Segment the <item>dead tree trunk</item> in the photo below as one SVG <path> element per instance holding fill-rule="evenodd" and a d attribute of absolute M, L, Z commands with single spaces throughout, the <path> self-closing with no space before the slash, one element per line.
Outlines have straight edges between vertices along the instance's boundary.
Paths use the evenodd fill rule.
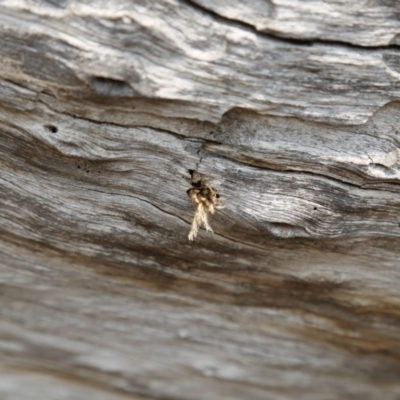
<path fill-rule="evenodd" d="M 138 0 L 97 1 L 3 0 L 0 15 L 0 249 L 1 255 L 0 398 L 10 400 L 43 399 L 305 399 L 400 399 L 400 149 L 400 20 L 400 3 L 379 0 L 352 2 L 306 1 Z M 187 241 L 194 210 L 186 192 L 191 186 L 188 169 L 200 171 L 225 207 L 208 216 L 213 233 L 202 230 L 193 242 Z"/>

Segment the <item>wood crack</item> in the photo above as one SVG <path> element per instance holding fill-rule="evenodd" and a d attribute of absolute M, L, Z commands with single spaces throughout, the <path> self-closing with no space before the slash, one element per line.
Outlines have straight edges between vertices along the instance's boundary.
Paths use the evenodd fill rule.
<path fill-rule="evenodd" d="M 243 165 L 248 165 L 255 169 L 271 171 L 280 174 L 290 174 L 320 178 L 330 184 L 333 182 L 346 189 L 353 188 L 367 190 L 372 193 L 376 192 L 378 193 L 382 192 L 399 193 L 399 189 L 387 187 L 381 189 L 377 189 L 372 187 L 366 188 L 365 185 L 370 185 L 373 183 L 368 183 L 358 184 L 343 180 L 339 178 L 312 171 L 303 171 L 292 169 L 278 165 L 274 168 L 272 164 L 268 167 L 265 165 L 261 166 L 251 162 L 251 160 L 246 162 L 241 158 L 237 157 L 233 154 L 228 154 L 225 152 L 218 151 L 218 142 L 212 142 L 207 141 L 202 145 L 203 150 L 216 155 L 236 162 Z M 382 181 L 382 183 L 389 183 L 396 186 L 400 185 L 399 181 Z M 372 182 L 374 183 L 380 183 L 378 182 Z"/>
<path fill-rule="evenodd" d="M 299 46 L 311 46 L 316 45 L 331 46 L 368 51 L 374 51 L 391 49 L 398 50 L 400 49 L 400 45 L 396 44 L 381 45 L 375 46 L 370 45 L 364 46 L 353 43 L 336 40 L 330 40 L 314 38 L 308 39 L 291 37 L 288 31 L 285 35 L 279 35 L 275 32 L 260 31 L 256 29 L 254 25 L 237 19 L 232 19 L 215 12 L 209 8 L 204 7 L 196 2 L 196 0 L 179 0 L 180 2 L 189 6 L 197 10 L 198 11 L 208 15 L 216 21 L 222 21 L 231 25 L 238 27 L 243 30 L 248 30 L 257 35 L 279 42 L 283 42 Z"/>

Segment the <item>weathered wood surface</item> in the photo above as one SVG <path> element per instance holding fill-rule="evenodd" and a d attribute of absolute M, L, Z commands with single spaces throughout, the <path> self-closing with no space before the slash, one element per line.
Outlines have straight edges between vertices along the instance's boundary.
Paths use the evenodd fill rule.
<path fill-rule="evenodd" d="M 232 1 L 227 4 L 222 0 L 191 0 L 191 2 L 202 7 L 216 16 L 247 24 L 260 32 L 294 40 L 309 40 L 321 42 L 342 42 L 349 45 L 369 46 L 375 46 L 399 45 L 400 22 L 399 18 L 400 6 L 399 1 L 367 0 L 356 1 L 336 0 L 255 0 L 244 3 L 238 0 Z"/>
<path fill-rule="evenodd" d="M 371 2 L 352 26 L 355 10 L 338 2 L 256 2 L 223 8 L 223 1 L 85 2 L 34 2 L 10 0 L 0 2 L 0 253 L 0 399 L 111 399 L 134 398 L 191 399 L 400 399 L 400 160 L 400 58 L 395 39 L 399 32 L 398 2 Z M 202 231 L 192 244 L 187 238 L 194 210 L 186 194 L 190 167 L 202 171 L 223 196 L 226 207 L 210 219 L 215 235 Z M 303 7 L 307 3 L 315 22 L 305 34 L 301 24 L 308 19 Z M 333 16 L 325 25 L 327 11 L 335 9 Z"/>

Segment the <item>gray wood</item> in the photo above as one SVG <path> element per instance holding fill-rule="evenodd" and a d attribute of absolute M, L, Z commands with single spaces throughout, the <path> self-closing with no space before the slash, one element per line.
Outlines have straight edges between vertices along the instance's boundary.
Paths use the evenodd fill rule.
<path fill-rule="evenodd" d="M 395 45 L 399 44 L 400 23 L 399 19 L 400 3 L 396 1 L 374 0 L 351 1 L 339 0 L 322 1 L 318 0 L 256 0 L 245 2 L 237 0 L 228 3 L 222 0 L 191 0 L 191 2 L 220 17 L 246 24 L 261 32 L 289 39 L 332 42 L 342 42 L 347 44 L 369 47 Z"/>
<path fill-rule="evenodd" d="M 299 2 L 243 2 L 243 14 L 234 1 L 229 8 L 219 1 L 88 2 L 0 1 L 0 297 L 0 399 L 230 399 L 398 399 L 400 395 L 400 246 L 400 140 L 399 53 L 396 46 L 386 47 L 397 33 L 397 2 L 368 2 L 369 9 L 351 26 L 355 5 L 344 8 L 341 2 L 307 2 L 317 20 L 305 44 L 299 40 L 304 9 Z M 221 194 L 224 207 L 209 218 L 215 234 L 201 230 L 194 242 L 187 241 L 194 210 L 186 191 L 190 188 L 189 169 L 198 169 Z M 292 9 L 293 19 L 283 20 L 283 6 Z M 328 10 L 337 10 L 327 25 L 321 23 Z M 298 31 L 289 29 L 285 23 L 296 21 Z M 281 30 L 275 33 L 269 24 L 278 24 Z"/>

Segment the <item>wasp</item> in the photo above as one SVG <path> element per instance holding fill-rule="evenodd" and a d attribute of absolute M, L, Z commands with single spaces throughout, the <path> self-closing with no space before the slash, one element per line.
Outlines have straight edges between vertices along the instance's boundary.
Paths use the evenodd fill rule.
<path fill-rule="evenodd" d="M 193 241 L 197 235 L 199 228 L 203 225 L 206 231 L 213 231 L 208 222 L 208 213 L 214 214 L 215 210 L 223 208 L 223 207 L 217 204 L 221 198 L 216 189 L 212 187 L 198 171 L 192 169 L 188 170 L 191 176 L 191 181 L 192 188 L 188 189 L 187 193 L 195 208 L 195 212 L 192 223 L 191 229 L 188 236 L 189 241 Z"/>

